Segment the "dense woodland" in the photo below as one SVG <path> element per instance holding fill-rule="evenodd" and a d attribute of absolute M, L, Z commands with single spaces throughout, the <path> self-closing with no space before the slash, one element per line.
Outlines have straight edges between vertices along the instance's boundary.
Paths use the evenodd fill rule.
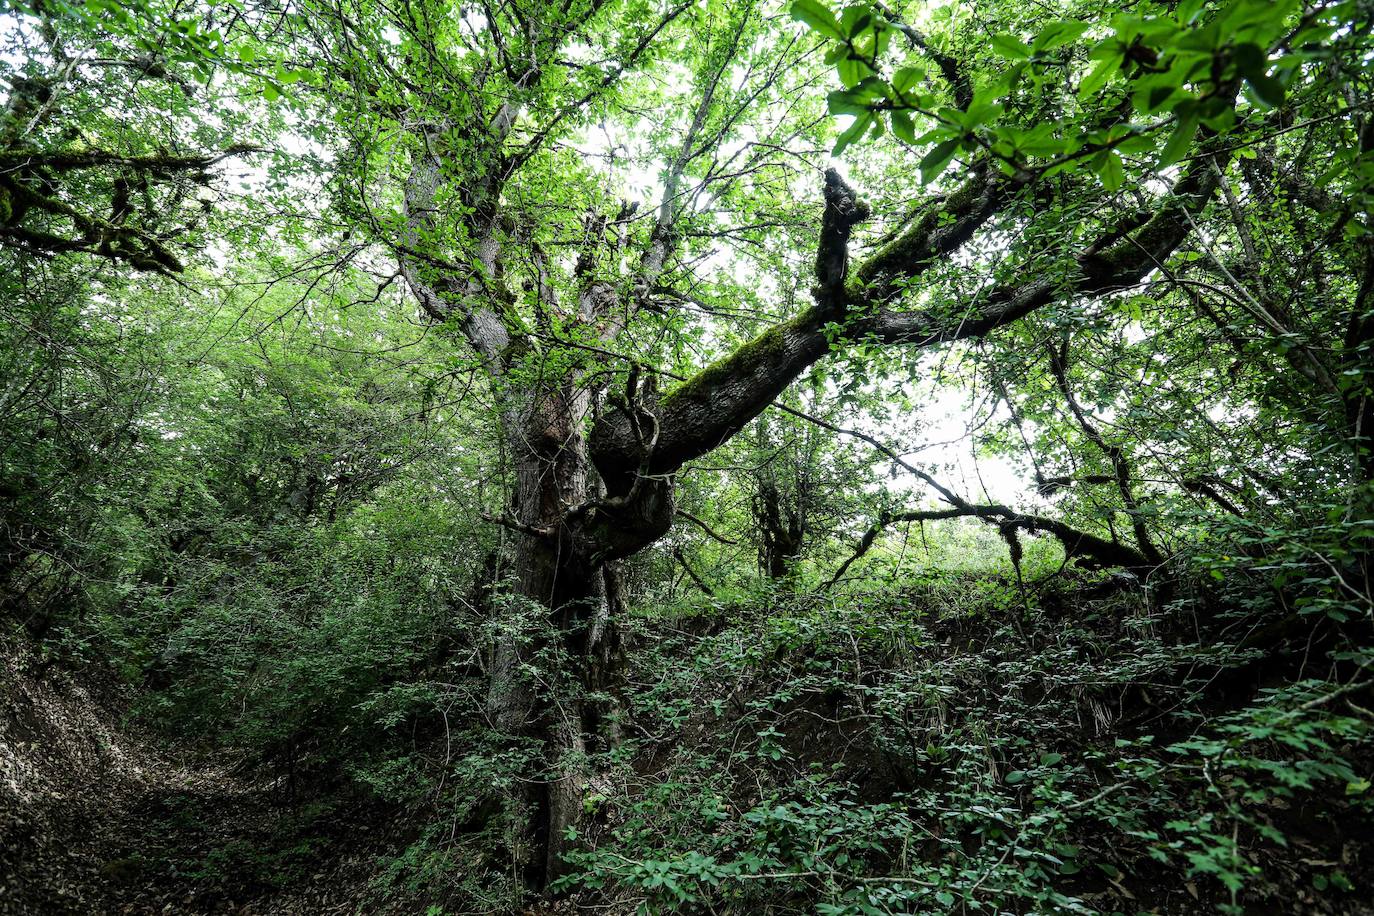
<path fill-rule="evenodd" d="M 880 914 L 1374 912 L 1374 3 L 1369 0 L 977 0 L 117 0 L 2 0 L 0 16 L 0 913 L 523 913 Z"/>

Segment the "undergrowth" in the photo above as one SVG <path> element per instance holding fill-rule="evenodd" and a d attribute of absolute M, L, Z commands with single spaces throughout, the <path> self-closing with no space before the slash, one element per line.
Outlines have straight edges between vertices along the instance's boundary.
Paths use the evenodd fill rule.
<path fill-rule="evenodd" d="M 1165 607 L 1139 587 L 1057 585 L 1030 601 L 1013 586 L 986 576 L 930 579 L 900 593 L 797 597 L 709 611 L 675 621 L 641 618 L 632 633 L 621 742 L 588 802 L 597 817 L 560 888 L 615 911 L 858 914 L 981 912 L 1240 912 L 1282 900 L 1287 912 L 1344 912 L 1370 890 L 1360 884 L 1371 820 L 1369 713 L 1350 699 L 1366 682 L 1369 655 L 1276 659 L 1216 637 L 1226 615 L 1182 598 Z"/>

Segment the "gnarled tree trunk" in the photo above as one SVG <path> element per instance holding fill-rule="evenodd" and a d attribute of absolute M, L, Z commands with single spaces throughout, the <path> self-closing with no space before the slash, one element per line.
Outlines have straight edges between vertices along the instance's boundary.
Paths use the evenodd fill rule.
<path fill-rule="evenodd" d="M 671 500 L 661 486 L 658 497 L 644 498 L 645 487 L 619 480 L 619 497 L 606 495 L 606 483 L 592 466 L 585 437 L 581 433 L 594 397 L 588 390 L 571 383 L 563 387 L 523 392 L 508 420 L 507 439 L 514 459 L 515 491 L 509 524 L 517 529 L 515 594 L 538 616 L 532 641 L 516 630 L 495 647 L 487 708 L 492 723 L 507 734 L 535 738 L 544 749 L 545 773 L 520 800 L 526 879 L 532 886 L 542 886 L 560 875 L 563 854 L 571 847 L 568 832 L 579 825 L 588 773 L 589 744 L 610 742 L 604 731 L 609 718 L 587 695 L 603 693 L 613 682 L 616 639 L 612 610 L 620 601 L 612 563 L 663 535 L 672 517 Z M 537 656 L 561 662 L 541 672 L 538 684 L 524 675 Z M 618 544 L 604 533 L 611 527 L 619 532 Z"/>

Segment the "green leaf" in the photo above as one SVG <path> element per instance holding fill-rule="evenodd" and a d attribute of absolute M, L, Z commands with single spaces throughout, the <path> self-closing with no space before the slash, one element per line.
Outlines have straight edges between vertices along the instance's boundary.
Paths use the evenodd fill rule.
<path fill-rule="evenodd" d="M 901 140 L 909 144 L 915 145 L 915 129 L 913 120 L 909 112 L 898 110 L 893 110 L 890 115 L 892 133 Z"/>
<path fill-rule="evenodd" d="M 1009 33 L 997 33 L 992 37 L 991 42 L 992 49 L 1001 57 L 1011 60 L 1028 60 L 1032 55 L 1031 47 Z"/>
<path fill-rule="evenodd" d="M 833 39 L 842 39 L 846 36 L 841 32 L 838 22 L 832 12 L 823 4 L 815 0 L 794 0 L 791 9 L 791 14 L 793 19 L 804 23 L 813 30 Z"/>
<path fill-rule="evenodd" d="M 919 166 L 923 182 L 928 183 L 941 174 L 957 153 L 962 145 L 962 138 L 953 138 L 937 145 L 922 159 Z"/>
<path fill-rule="evenodd" d="M 856 117 L 852 125 L 839 136 L 830 155 L 838 157 L 851 144 L 861 138 L 873 121 L 874 117 L 871 112 L 865 112 L 863 115 Z"/>
<path fill-rule="evenodd" d="M 862 5 L 849 5 L 842 12 L 839 25 L 841 32 L 852 40 L 858 37 L 868 26 L 874 22 L 872 11 L 869 7 Z"/>
<path fill-rule="evenodd" d="M 869 77 L 851 89 L 833 91 L 827 95 L 828 110 L 833 115 L 849 115 L 860 116 L 870 111 L 872 103 L 884 97 L 885 83 L 874 77 Z"/>
<path fill-rule="evenodd" d="M 1034 40 L 1033 47 L 1036 51 L 1048 51 L 1062 46 L 1075 40 L 1088 30 L 1089 24 L 1085 22 L 1075 21 L 1056 21 L 1045 26 Z"/>
<path fill-rule="evenodd" d="M 837 64 L 837 71 L 842 84 L 848 88 L 853 88 L 865 79 L 874 75 L 872 68 L 864 61 L 847 55 Z"/>
<path fill-rule="evenodd" d="M 1246 77 L 1246 82 L 1250 87 L 1256 99 L 1261 102 L 1264 107 L 1271 108 L 1280 107 L 1284 103 L 1286 92 L 1282 83 L 1275 77 L 1265 74 L 1258 74 Z"/>
<path fill-rule="evenodd" d="M 964 129 L 971 130 L 991 121 L 1001 114 L 1003 109 L 1001 105 L 994 103 L 980 100 L 975 98 L 973 103 L 966 112 L 961 113 L 956 119 Z"/>
<path fill-rule="evenodd" d="M 1157 168 L 1164 168 L 1175 163 L 1184 157 L 1190 148 L 1199 125 L 1198 118 L 1194 115 L 1190 115 L 1181 118 L 1160 151 L 1159 157 L 1156 164 Z"/>
<path fill-rule="evenodd" d="M 1101 59 L 1096 66 L 1082 81 L 1079 86 L 1078 95 L 1080 99 L 1089 98 L 1103 88 L 1114 74 L 1119 70 L 1124 60 L 1124 56 L 1118 52 Z"/>
<path fill-rule="evenodd" d="M 1282 106 L 1285 96 L 1285 89 L 1282 83 L 1269 73 L 1269 61 L 1266 51 L 1254 42 L 1238 44 L 1232 53 L 1237 72 L 1243 77 L 1262 107 L 1273 108 Z"/>
<path fill-rule="evenodd" d="M 895 72 L 891 81 L 891 85 L 894 91 L 900 95 L 904 95 L 914 87 L 921 83 L 925 76 L 925 71 L 918 67 L 902 67 Z"/>
<path fill-rule="evenodd" d="M 1120 156 L 1114 151 L 1108 151 L 1097 158 L 1101 161 L 1095 163 L 1097 168 L 1097 174 L 1107 192 L 1114 192 L 1120 189 L 1124 182 L 1124 170 Z"/>
<path fill-rule="evenodd" d="M 1231 55 L 1238 72 L 1242 75 L 1247 77 L 1255 73 L 1265 73 L 1268 69 L 1267 55 L 1264 49 L 1252 42 L 1237 44 L 1232 50 Z"/>
<path fill-rule="evenodd" d="M 1053 156 L 1065 152 L 1067 145 L 1065 140 L 1055 135 L 1055 124 L 1041 122 L 1034 127 L 1026 130 L 1017 130 L 1003 127 L 998 129 L 998 133 L 1012 141 L 1016 149 L 1029 156 Z"/>

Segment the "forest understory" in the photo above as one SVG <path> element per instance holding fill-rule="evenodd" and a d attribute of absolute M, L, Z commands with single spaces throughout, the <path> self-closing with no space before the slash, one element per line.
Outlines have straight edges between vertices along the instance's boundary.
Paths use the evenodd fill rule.
<path fill-rule="evenodd" d="M 1322 691 L 1321 636 L 1264 650 L 1238 646 L 1234 628 L 1149 606 L 1137 581 L 1071 574 L 1019 592 L 1014 582 L 985 573 L 944 577 L 898 592 L 852 596 L 790 595 L 772 602 L 634 619 L 626 633 L 624 752 L 607 757 L 593 785 L 594 806 L 575 891 L 518 907 L 526 912 L 804 912 L 819 898 L 872 893 L 893 911 L 940 909 L 937 886 L 1012 911 L 1210 913 L 1230 901 L 1228 875 L 1244 886 L 1242 912 L 1370 914 L 1368 876 L 1374 863 L 1374 818 L 1361 793 L 1338 796 L 1374 777 L 1374 753 L 1355 728 L 1368 683 L 1334 697 Z M 517 904 L 481 903 L 480 885 L 500 882 L 488 827 L 445 788 L 445 771 L 461 753 L 431 714 L 403 723 L 414 785 L 403 802 L 319 768 L 293 774 L 240 757 L 186 757 L 129 724 L 130 692 L 97 667 L 73 671 L 13 639 L 7 645 L 3 720 L 5 913 L 379 913 L 516 911 Z M 976 847 L 961 838 L 969 822 L 982 822 Z M 1302 753 L 1274 753 L 1275 733 Z"/>

